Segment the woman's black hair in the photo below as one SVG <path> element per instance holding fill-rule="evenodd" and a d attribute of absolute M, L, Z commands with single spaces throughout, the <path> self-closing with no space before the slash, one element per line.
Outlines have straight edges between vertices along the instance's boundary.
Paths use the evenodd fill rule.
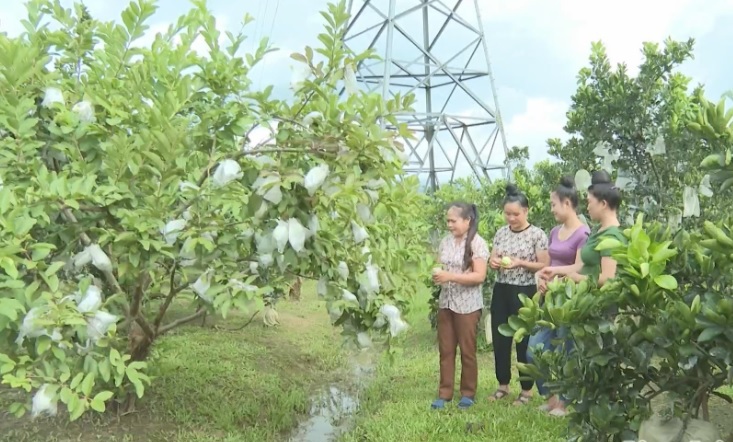
<path fill-rule="evenodd" d="M 579 199 L 578 194 L 573 178 L 566 176 L 561 178 L 560 182 L 556 188 L 555 188 L 554 192 L 560 201 L 564 201 L 569 200 L 573 208 L 577 208 L 579 204 Z"/>
<path fill-rule="evenodd" d="M 465 249 L 464 253 L 463 268 L 465 270 L 472 267 L 473 257 L 473 252 L 471 244 L 477 233 L 478 227 L 478 213 L 476 205 L 463 202 L 454 202 L 449 205 L 448 208 L 455 208 L 459 210 L 459 216 L 464 219 L 469 219 L 469 227 L 467 232 Z"/>
<path fill-rule="evenodd" d="M 507 184 L 505 192 L 505 197 L 503 203 L 505 205 L 511 203 L 518 203 L 521 207 L 525 208 L 529 208 L 529 201 L 525 194 L 520 191 L 514 184 Z"/>
<path fill-rule="evenodd" d="M 608 206 L 611 210 L 617 210 L 622 201 L 621 191 L 613 183 L 610 174 L 604 170 L 599 170 L 592 174 L 591 186 L 588 189 L 588 193 L 594 196 L 599 201 L 605 201 Z"/>

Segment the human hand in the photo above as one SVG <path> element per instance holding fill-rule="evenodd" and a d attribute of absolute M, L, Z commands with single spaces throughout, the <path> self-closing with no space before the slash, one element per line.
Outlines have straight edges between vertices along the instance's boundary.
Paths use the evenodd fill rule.
<path fill-rule="evenodd" d="M 489 264 L 492 269 L 499 269 L 501 266 L 501 257 L 495 256 L 490 259 Z"/>
<path fill-rule="evenodd" d="M 538 273 L 539 278 L 542 280 L 548 281 L 552 279 L 554 277 L 558 275 L 553 267 L 546 267 L 541 270 Z"/>
<path fill-rule="evenodd" d="M 547 280 L 540 278 L 538 281 L 538 292 L 544 295 L 547 290 Z"/>
<path fill-rule="evenodd" d="M 523 262 L 522 260 L 517 259 L 506 256 L 502 257 L 502 258 L 500 262 L 500 266 L 504 269 L 510 269 L 520 267 L 522 266 Z"/>
<path fill-rule="evenodd" d="M 443 284 L 451 281 L 451 274 L 441 269 L 436 269 L 433 273 L 433 282 L 437 284 Z"/>

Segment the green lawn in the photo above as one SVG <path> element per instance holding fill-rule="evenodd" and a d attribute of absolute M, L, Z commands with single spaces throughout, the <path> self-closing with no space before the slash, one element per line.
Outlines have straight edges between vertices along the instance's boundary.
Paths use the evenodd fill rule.
<path fill-rule="evenodd" d="M 225 320 L 208 321 L 205 329 L 199 323 L 176 330 L 160 342 L 156 349 L 161 356 L 158 362 L 157 376 L 150 390 L 137 405 L 137 412 L 126 416 L 85 416 L 78 422 L 68 424 L 59 413 L 58 419 L 18 420 L 0 414 L 0 441 L 182 441 L 242 441 L 265 442 L 282 440 L 308 411 L 312 393 L 325 382 L 337 381 L 350 375 L 344 368 L 348 366 L 346 353 L 339 349 L 341 341 L 337 331 L 331 327 L 324 305 L 314 294 L 311 286 L 307 286 L 301 302 L 284 301 L 279 306 L 281 326 L 265 329 L 259 316 L 247 327 L 239 331 L 223 331 L 211 329 L 212 324 L 230 329 L 240 327 L 249 317 L 234 314 Z M 0 391 L 0 405 L 4 407 L 9 399 L 7 392 Z"/>
<path fill-rule="evenodd" d="M 537 409 L 542 402 L 537 398 L 530 404 L 521 407 L 512 405 L 513 396 L 519 392 L 518 380 L 513 378 L 512 397 L 496 403 L 489 403 L 487 398 L 497 387 L 493 372 L 493 355 L 486 350 L 479 353 L 479 389 L 476 405 L 468 410 L 460 410 L 455 407 L 458 397 L 457 392 L 454 402 L 441 411 L 430 410 L 430 404 L 436 395 L 438 378 L 438 355 L 435 331 L 431 329 L 427 317 L 427 301 L 424 306 L 414 309 L 408 317 L 412 327 L 402 346 L 404 351 L 391 367 L 386 361 L 377 368 L 376 376 L 362 396 L 362 405 L 354 429 L 342 438 L 343 442 L 384 441 L 484 441 L 488 440 L 505 442 L 532 441 L 563 441 L 567 426 L 563 419 L 546 416 Z"/>
<path fill-rule="evenodd" d="M 91 415 L 69 425 L 61 415 L 56 419 L 16 420 L 0 414 L 0 441 L 153 441 L 201 442 L 206 441 L 253 442 L 288 441 L 292 429 L 308 414 L 311 396 L 323 385 L 334 382 L 346 384 L 355 377 L 347 352 L 340 349 L 341 337 L 330 325 L 323 303 L 313 294 L 313 285 L 304 285 L 303 299 L 298 302 L 284 301 L 279 306 L 281 326 L 265 329 L 258 317 L 250 326 L 238 331 L 213 330 L 211 324 L 230 329 L 240 327 L 248 317 L 234 314 L 226 320 L 209 321 L 204 329 L 197 323 L 180 329 L 158 343 L 157 377 L 151 389 L 138 404 L 136 413 L 120 417 L 109 413 L 104 416 Z M 422 441 L 564 441 L 566 425 L 563 419 L 549 417 L 537 410 L 540 400 L 524 407 L 513 407 L 509 401 L 491 404 L 485 399 L 495 388 L 491 353 L 480 353 L 480 381 L 478 403 L 471 410 L 461 411 L 452 406 L 442 411 L 429 410 L 435 395 L 438 375 L 438 357 L 434 333 L 427 319 L 427 303 L 420 302 L 408 317 L 412 327 L 401 345 L 405 352 L 397 356 L 395 364 L 379 363 L 366 389 L 360 395 L 361 405 L 352 430 L 341 437 L 342 442 Z M 733 428 L 732 407 L 717 400 L 711 409 L 712 418 L 730 433 Z M 9 399 L 7 391 L 0 390 L 0 407 L 5 408 Z M 515 378 L 514 393 L 519 390 Z"/>

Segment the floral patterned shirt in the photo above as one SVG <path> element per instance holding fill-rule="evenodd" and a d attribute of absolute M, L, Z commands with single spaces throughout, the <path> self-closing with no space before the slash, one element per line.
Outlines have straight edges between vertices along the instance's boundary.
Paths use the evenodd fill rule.
<path fill-rule="evenodd" d="M 451 282 L 442 285 L 439 301 L 439 309 L 449 309 L 458 314 L 466 314 L 474 312 L 483 308 L 482 284 L 467 286 Z M 452 235 L 443 239 L 439 247 L 439 258 L 444 270 L 453 273 L 464 273 L 463 264 L 466 241 L 465 236 L 459 243 Z M 477 234 L 471 243 L 473 258 L 488 261 L 489 251 L 486 241 Z"/>
<path fill-rule="evenodd" d="M 548 238 L 544 231 L 538 227 L 531 225 L 522 231 L 516 232 L 512 231 L 508 225 L 498 229 L 493 241 L 493 246 L 494 250 L 499 257 L 507 256 L 511 258 L 534 262 L 538 261 L 537 253 L 548 249 Z M 519 286 L 529 286 L 536 285 L 536 280 L 533 272 L 524 268 L 518 267 L 510 269 L 499 269 L 496 282 L 501 283 Z"/>

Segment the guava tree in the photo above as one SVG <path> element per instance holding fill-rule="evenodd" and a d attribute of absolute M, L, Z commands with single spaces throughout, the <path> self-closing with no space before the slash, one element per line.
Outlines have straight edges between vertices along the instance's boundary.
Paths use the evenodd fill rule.
<path fill-rule="evenodd" d="M 323 15 L 326 31 L 318 37 L 322 45 L 292 56 L 303 74 L 293 83 L 293 100 L 272 99 L 272 87 L 253 91 L 248 73 L 270 50 L 265 40 L 253 54 L 240 55 L 245 34 L 220 33 L 204 1 L 199 1 L 147 47 L 137 45 L 157 7 L 151 0 L 134 1 L 122 12 L 121 23 L 95 21 L 80 3 L 68 10 L 49 0 L 31 0 L 21 37 L 0 36 L 0 160 L 3 186 L 0 190 L 1 253 L 0 265 L 0 371 L 2 383 L 21 393 L 10 411 L 55 414 L 60 400 L 75 420 L 88 409 L 104 412 L 107 401 L 141 397 L 150 379 L 145 375 L 150 347 L 168 331 L 211 312 L 267 308 L 265 316 L 273 321 L 278 294 L 293 277 L 315 278 L 335 324 L 361 346 L 371 345 L 371 337 L 396 336 L 407 327 L 400 314 L 420 280 L 427 232 L 417 220 L 420 201 L 416 180 L 402 178 L 403 149 L 394 139 L 410 135 L 391 115 L 409 108 L 413 98 L 399 96 L 387 101 L 356 89 L 353 66 L 371 54 L 352 54 L 340 41 L 347 19 L 344 2 L 330 5 Z M 248 136 L 258 127 L 271 128 L 272 138 L 254 145 Z M 172 319 L 167 313 L 174 302 L 190 312 Z M 209 49 L 205 56 L 191 50 L 194 41 L 203 41 Z M 398 133 L 387 132 L 378 122 L 385 120 L 400 128 Z M 337 95 L 343 85 L 347 97 Z"/>
<path fill-rule="evenodd" d="M 698 171 L 698 166 L 705 155 L 698 136 L 689 131 L 686 123 L 694 119 L 698 109 L 697 94 L 688 92 L 692 80 L 678 71 L 679 66 L 692 57 L 693 40 L 682 42 L 667 40 L 662 47 L 655 43 L 645 43 L 643 49 L 644 59 L 636 76 L 629 75 L 625 65 L 612 66 L 601 43 L 593 43 L 588 67 L 581 68 L 578 77 L 578 88 L 573 97 L 565 129 L 571 138 L 565 143 L 550 139 L 550 153 L 562 161 L 565 173 L 573 174 L 582 169 L 591 172 L 599 167 L 615 174 L 617 185 L 625 191 L 627 220 L 633 224 L 634 213 L 641 212 L 656 218 L 663 216 L 678 225 L 682 216 L 700 216 L 699 200 L 710 197 L 708 177 Z"/>

